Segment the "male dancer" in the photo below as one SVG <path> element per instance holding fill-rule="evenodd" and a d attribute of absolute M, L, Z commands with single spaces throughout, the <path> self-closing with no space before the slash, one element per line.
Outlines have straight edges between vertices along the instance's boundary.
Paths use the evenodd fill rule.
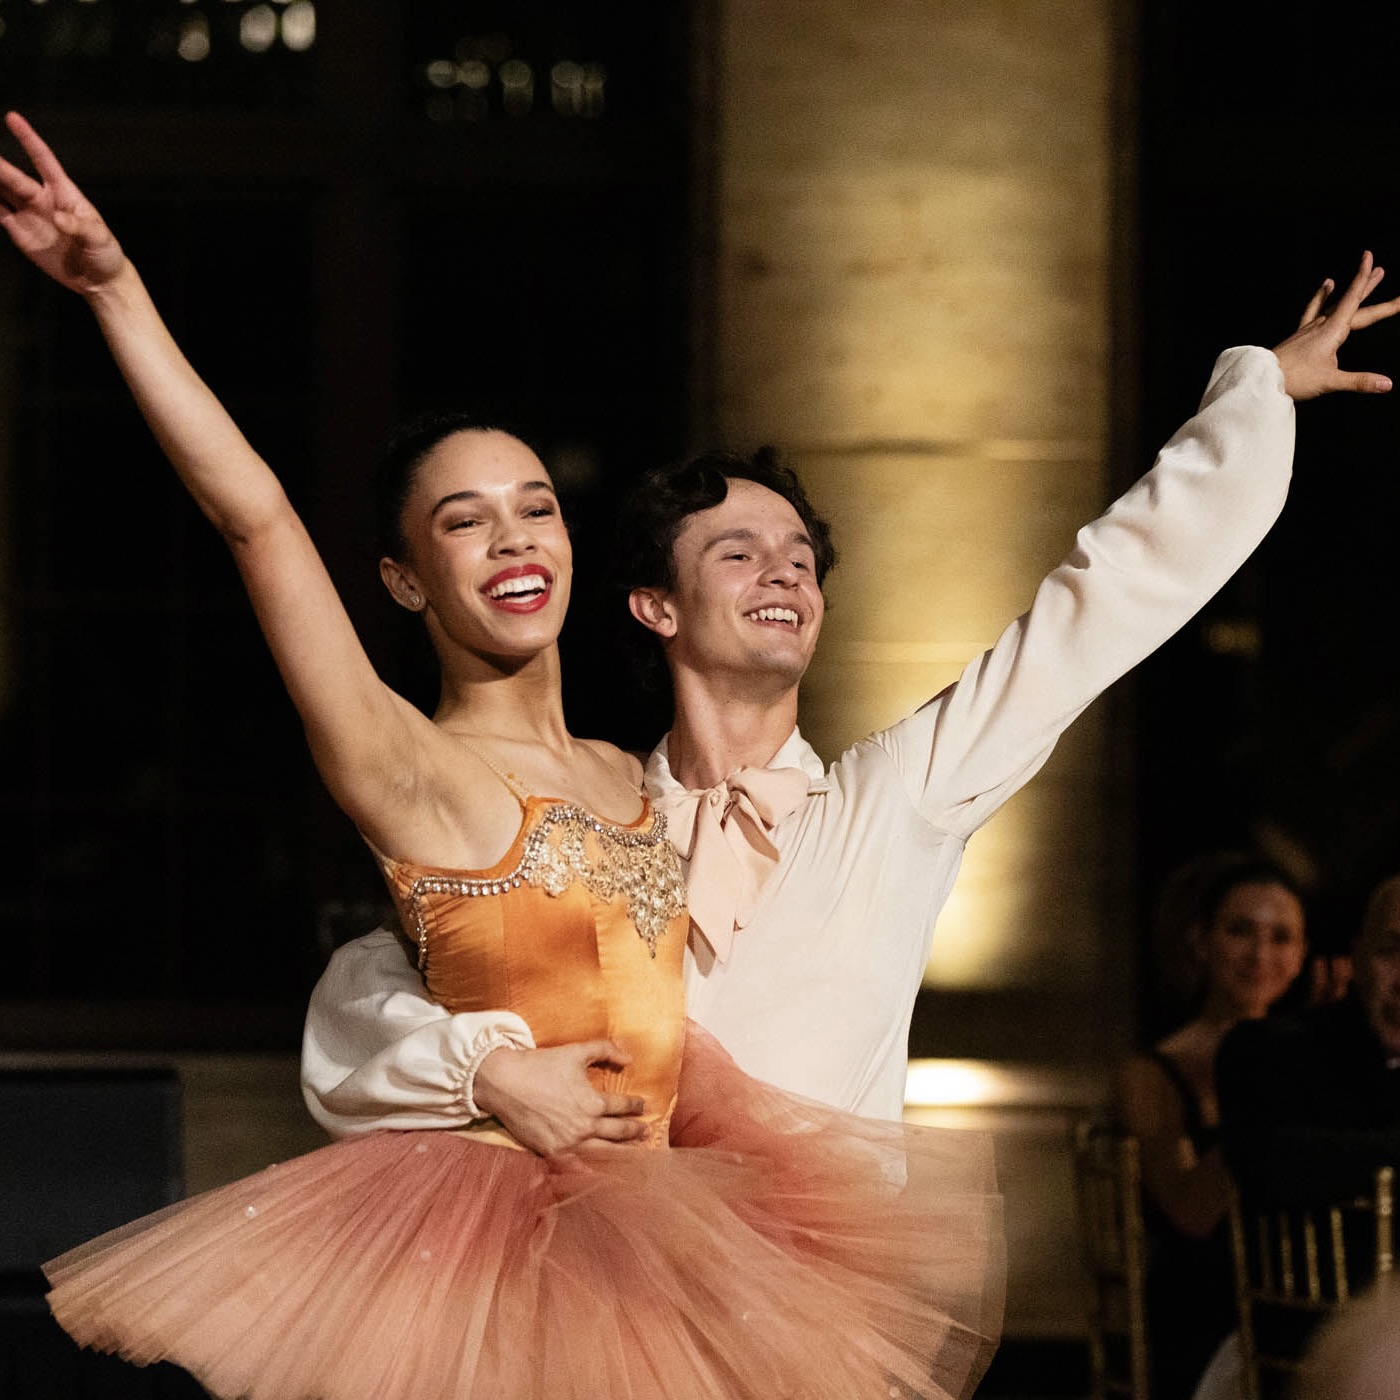
<path fill-rule="evenodd" d="M 647 764 L 647 791 L 671 816 L 673 838 L 687 857 L 694 927 L 687 985 L 690 1012 L 756 1077 L 864 1115 L 897 1118 L 902 1106 L 909 1022 L 938 913 L 949 895 L 967 839 L 1044 764 L 1061 733 L 1103 689 L 1180 628 L 1242 564 L 1275 520 L 1286 495 L 1293 445 L 1293 402 L 1331 391 L 1388 392 L 1385 376 L 1341 372 L 1335 354 L 1351 330 L 1397 313 L 1400 301 L 1362 306 L 1382 275 L 1368 255 L 1333 311 L 1322 314 L 1330 280 L 1313 296 L 1296 333 L 1277 347 L 1228 350 L 1219 360 L 1199 412 L 1166 445 L 1152 470 L 1079 535 L 1069 556 L 1041 582 L 1031 607 L 955 683 L 900 723 L 859 743 L 828 770 L 796 730 L 798 687 L 816 645 L 823 613 L 820 585 L 833 557 L 825 530 L 794 479 L 763 454 L 749 461 L 721 454 L 653 474 L 634 497 L 619 535 L 639 541 L 629 595 L 634 616 L 659 639 L 675 692 L 675 723 Z M 460 1126 L 478 1116 L 498 1117 L 523 1144 L 547 1153 L 638 1136 L 637 1101 L 593 1089 L 588 1065 L 625 1059 L 625 1048 L 603 1042 L 535 1050 L 526 1025 L 508 1013 L 452 1016 L 430 1003 L 395 937 L 381 930 L 339 951 L 312 996 L 304 1045 L 303 1081 L 312 1114 L 338 1135 L 379 1127 Z"/>

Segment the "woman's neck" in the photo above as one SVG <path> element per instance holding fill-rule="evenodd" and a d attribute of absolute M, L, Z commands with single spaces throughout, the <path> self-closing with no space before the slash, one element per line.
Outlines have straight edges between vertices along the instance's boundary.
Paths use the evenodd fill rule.
<path fill-rule="evenodd" d="M 452 667 L 444 666 L 439 702 L 433 714 L 434 723 L 448 731 L 564 749 L 570 741 L 564 718 L 557 648 L 552 647 L 519 664 L 472 655 L 462 658 Z"/>
<path fill-rule="evenodd" d="M 1200 1023 L 1217 1029 L 1218 1034 L 1222 1036 L 1240 1021 L 1262 1018 L 1267 1012 L 1267 1006 L 1245 1006 L 1232 999 L 1209 997 L 1196 1020 Z"/>

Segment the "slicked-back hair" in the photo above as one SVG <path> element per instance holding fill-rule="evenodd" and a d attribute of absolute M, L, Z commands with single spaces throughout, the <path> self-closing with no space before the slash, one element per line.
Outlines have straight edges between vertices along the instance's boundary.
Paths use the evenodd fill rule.
<path fill-rule="evenodd" d="M 718 505 L 727 497 L 729 480 L 748 480 L 771 490 L 793 506 L 813 547 L 815 576 L 820 586 L 837 560 L 828 523 L 815 511 L 796 473 L 781 461 L 775 448 L 764 446 L 748 456 L 728 450 L 711 450 L 686 462 L 653 468 L 637 480 L 624 500 L 619 515 L 614 570 L 617 584 L 624 593 L 640 587 L 675 588 L 674 545 L 688 517 Z"/>
<path fill-rule="evenodd" d="M 402 515 L 419 466 L 441 442 L 459 432 L 504 432 L 534 448 L 529 438 L 515 427 L 489 419 L 468 410 L 429 411 L 406 420 L 393 430 L 377 465 L 373 482 L 376 531 L 381 554 L 401 561 L 407 556 L 407 545 L 402 526 Z"/>
<path fill-rule="evenodd" d="M 1202 929 L 1210 928 L 1229 895 L 1240 886 L 1251 884 L 1278 886 L 1292 895 L 1303 906 L 1305 902 L 1303 894 L 1296 880 L 1280 866 L 1266 857 L 1250 854 L 1241 854 L 1237 859 L 1224 862 L 1205 885 L 1201 892 L 1198 917 Z"/>

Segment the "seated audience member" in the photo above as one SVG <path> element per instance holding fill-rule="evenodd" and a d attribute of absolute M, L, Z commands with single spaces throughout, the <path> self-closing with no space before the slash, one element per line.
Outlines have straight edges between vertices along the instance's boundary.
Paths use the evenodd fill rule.
<path fill-rule="evenodd" d="M 1188 1397 L 1220 1342 L 1233 1329 L 1235 1318 L 1226 1220 L 1230 1182 L 1217 1140 L 1219 1118 L 1214 1070 L 1215 1054 L 1225 1034 L 1240 1021 L 1261 1019 L 1301 973 L 1306 954 L 1304 905 L 1288 876 L 1273 864 L 1251 855 L 1222 855 L 1209 862 L 1192 862 L 1188 878 L 1172 878 L 1163 895 L 1176 900 L 1184 887 L 1195 890 L 1194 909 L 1185 918 L 1188 941 L 1194 946 L 1201 976 L 1194 1018 L 1125 1065 L 1119 1075 L 1117 1109 L 1121 1129 L 1140 1140 L 1144 1205 L 1149 1239 L 1147 1305 L 1154 1400 Z"/>
<path fill-rule="evenodd" d="M 1400 1165 L 1400 875 L 1384 881 L 1370 897 L 1353 950 L 1354 973 L 1350 992 L 1343 1000 L 1270 1022 L 1237 1027 L 1222 1044 L 1217 1070 L 1221 1099 L 1223 1143 L 1230 1165 L 1246 1197 L 1283 1202 L 1334 1200 L 1366 1192 L 1379 1165 Z"/>
<path fill-rule="evenodd" d="M 1178 865 L 1160 885 L 1150 912 L 1148 928 L 1151 959 L 1147 1029 L 1153 1040 L 1193 1020 L 1200 1008 L 1205 991 L 1204 951 L 1201 924 L 1201 907 L 1212 898 L 1218 881 L 1228 870 L 1253 857 L 1241 850 L 1208 850 Z"/>

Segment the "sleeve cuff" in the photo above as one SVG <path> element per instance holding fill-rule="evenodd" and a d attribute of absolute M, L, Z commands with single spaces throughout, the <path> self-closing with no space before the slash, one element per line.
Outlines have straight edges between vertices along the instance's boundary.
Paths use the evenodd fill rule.
<path fill-rule="evenodd" d="M 476 1076 L 485 1059 L 496 1050 L 506 1048 L 515 1050 L 532 1048 L 527 1044 L 496 1027 L 483 1028 L 473 1037 L 459 1072 L 457 1088 L 459 1100 L 469 1117 L 473 1120 L 490 1116 L 477 1105 L 474 1095 Z"/>

